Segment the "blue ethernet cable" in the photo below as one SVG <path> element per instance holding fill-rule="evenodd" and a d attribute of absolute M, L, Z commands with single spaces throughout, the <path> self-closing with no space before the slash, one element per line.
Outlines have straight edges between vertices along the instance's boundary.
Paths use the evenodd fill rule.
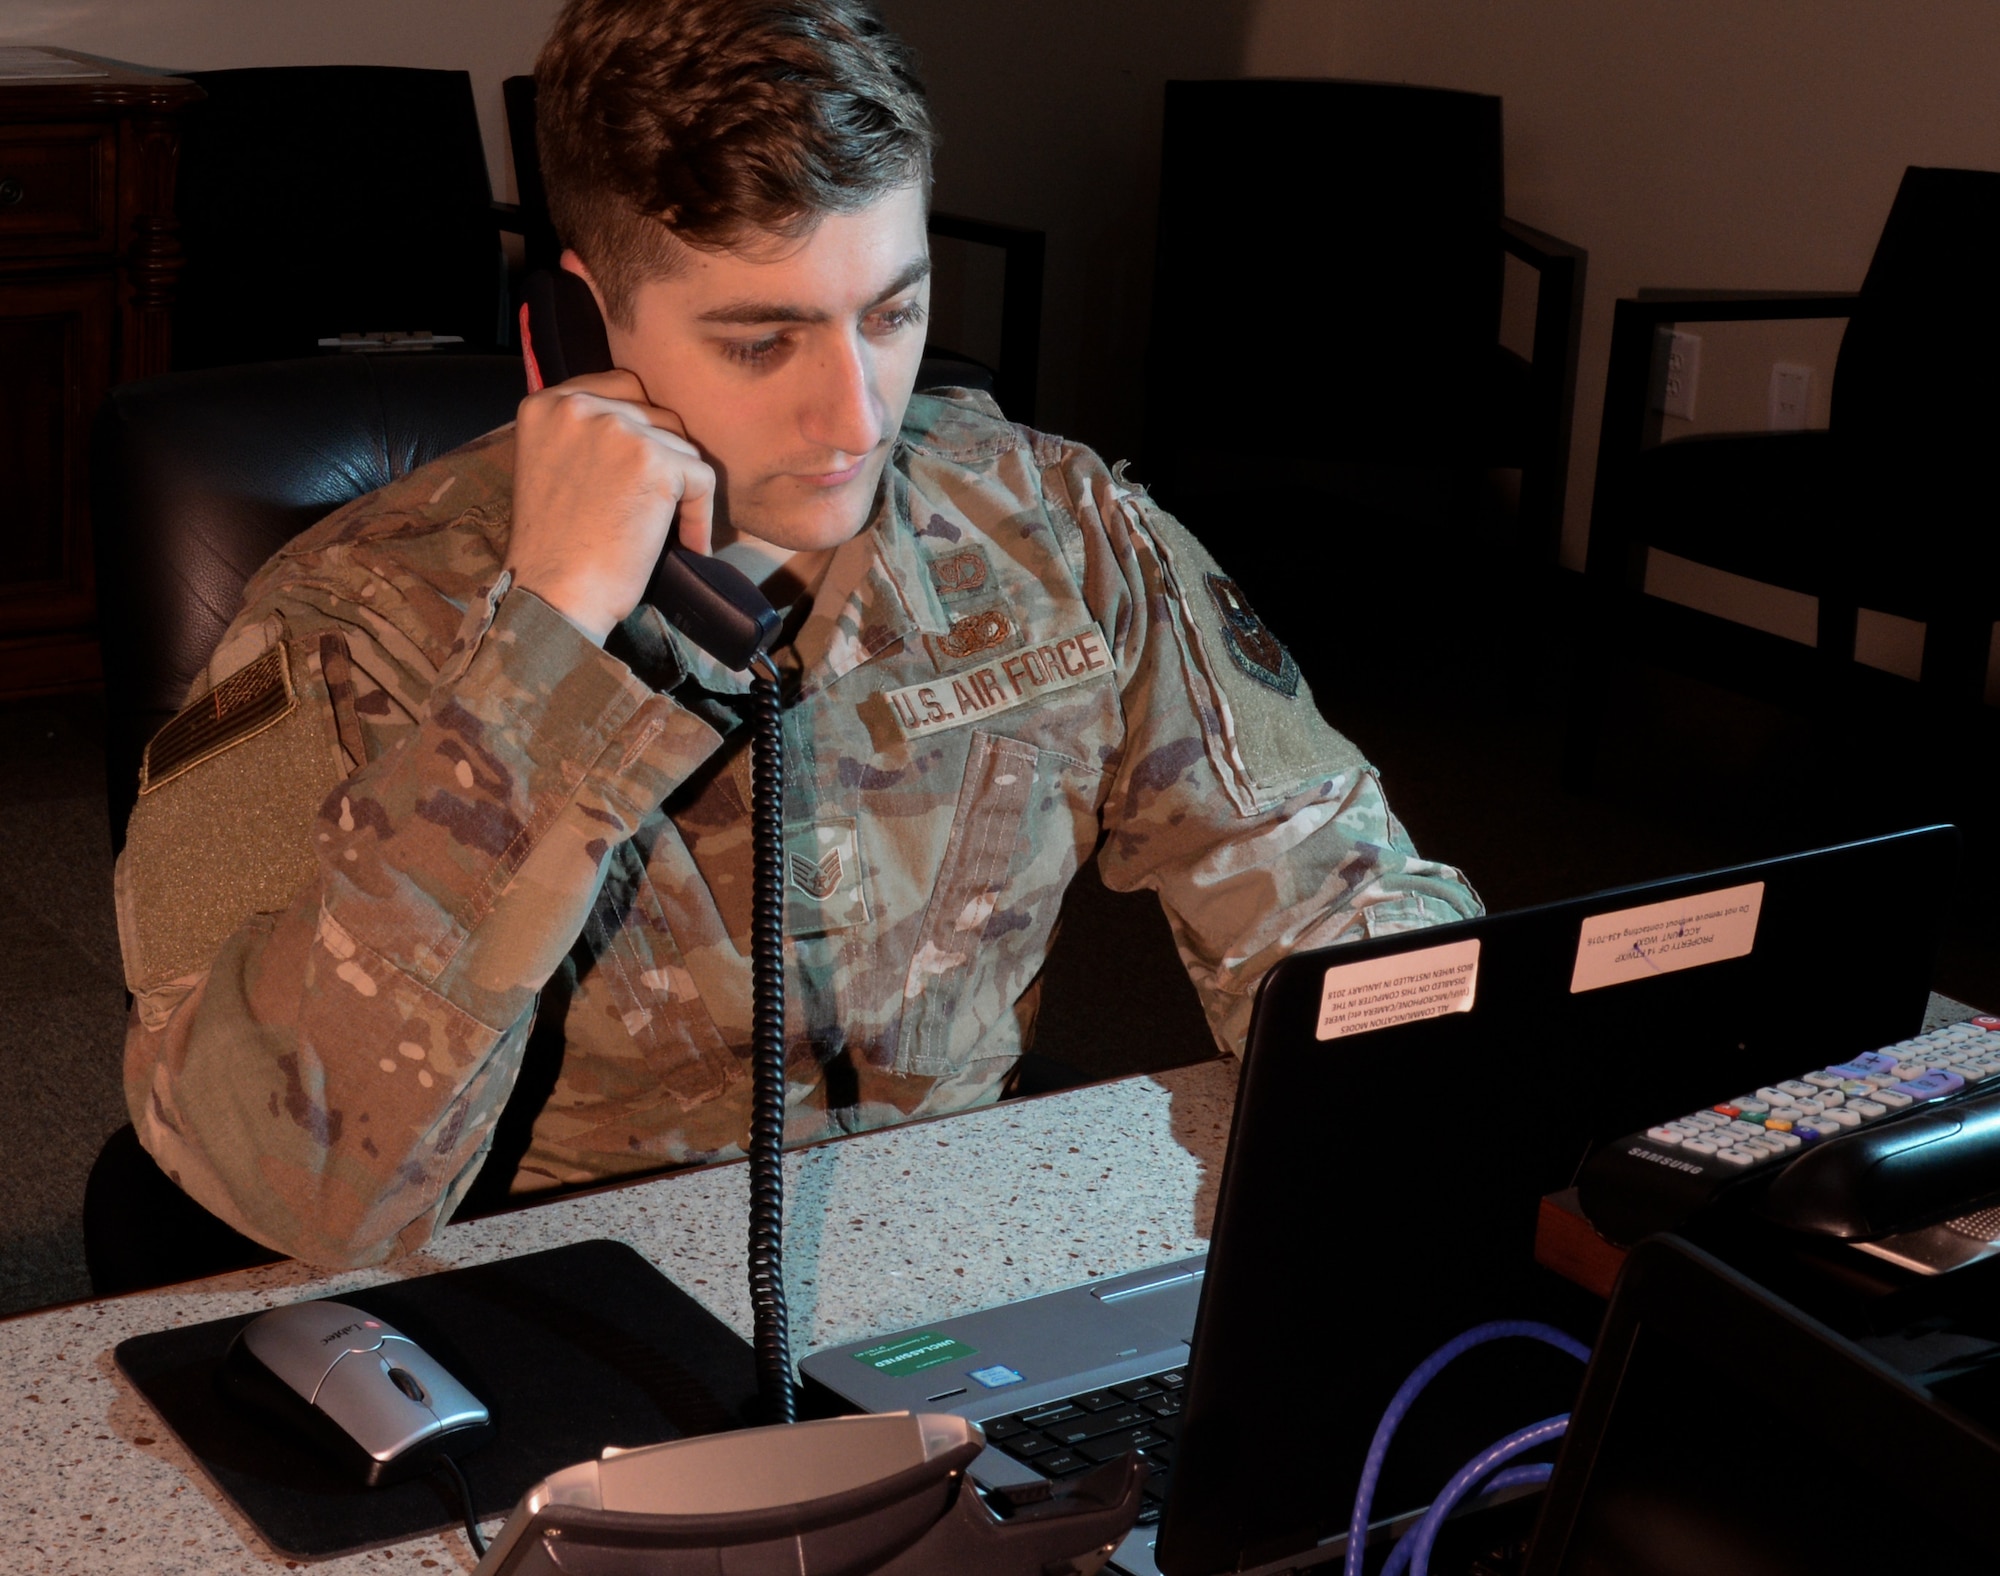
<path fill-rule="evenodd" d="M 1385 1410 L 1373 1436 L 1364 1463 L 1349 1526 L 1344 1565 L 1345 1576 L 1362 1576 L 1365 1540 L 1369 1516 L 1389 1444 L 1397 1427 L 1424 1388 L 1450 1362 L 1478 1345 L 1504 1338 L 1536 1338 L 1587 1364 L 1591 1350 L 1558 1328 L 1536 1321 L 1504 1320 L 1485 1323 L 1466 1331 L 1437 1349 L 1403 1382 Z"/>
<path fill-rule="evenodd" d="M 1488 1492 L 1520 1482 L 1545 1481 L 1554 1471 L 1550 1463 L 1536 1463 L 1494 1472 L 1515 1456 L 1562 1437 L 1567 1428 L 1569 1413 L 1560 1413 L 1507 1437 L 1478 1454 L 1456 1473 L 1416 1525 L 1396 1544 L 1380 1576 L 1401 1576 L 1406 1565 L 1410 1576 L 1428 1576 L 1428 1561 L 1442 1525 L 1456 1505 L 1489 1474 L 1495 1474 L 1483 1487 Z"/>

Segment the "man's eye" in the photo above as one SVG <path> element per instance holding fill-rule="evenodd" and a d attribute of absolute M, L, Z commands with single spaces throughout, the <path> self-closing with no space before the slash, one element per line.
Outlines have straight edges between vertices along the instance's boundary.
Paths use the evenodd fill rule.
<path fill-rule="evenodd" d="M 774 359 L 787 343 L 787 337 L 783 334 L 772 334 L 755 340 L 741 341 L 723 341 L 723 353 L 730 359 L 746 365 L 755 366 L 764 364 Z"/>
<path fill-rule="evenodd" d="M 907 328 L 921 325 L 925 319 L 925 308 L 920 302 L 912 301 L 900 307 L 877 313 L 874 320 L 876 333 L 891 334 Z"/>

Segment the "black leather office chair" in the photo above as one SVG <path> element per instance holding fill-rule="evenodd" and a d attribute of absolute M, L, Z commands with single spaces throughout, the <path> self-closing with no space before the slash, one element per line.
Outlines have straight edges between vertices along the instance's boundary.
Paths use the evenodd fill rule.
<path fill-rule="evenodd" d="M 181 370 L 313 355 L 319 339 L 384 330 L 458 336 L 467 350 L 491 352 L 513 343 L 500 231 L 521 228 L 517 208 L 493 201 L 470 78 L 467 72 L 379 66 L 326 65 L 187 72 L 207 95 L 184 119 L 176 204 L 186 262 L 175 305 L 173 366 Z"/>
<path fill-rule="evenodd" d="M 104 652 L 109 810 L 114 850 L 122 846 L 144 744 L 176 710 L 237 610 L 246 580 L 285 542 L 334 509 L 511 420 L 526 387 L 521 361 L 513 356 L 368 355 L 323 357 L 176 374 L 117 387 L 100 410 L 92 438 L 92 511 Z"/>
<path fill-rule="evenodd" d="M 1563 767 L 1572 787 L 1587 783 L 1601 726 L 1626 669 L 1643 655 L 1788 706 L 1838 718 L 1857 695 L 1896 683 L 1855 663 L 1857 608 L 1868 607 L 1926 623 L 1920 694 L 1962 721 L 1980 715 L 1995 617 L 2000 615 L 2000 505 L 1995 505 L 1990 456 L 2000 397 L 1987 370 L 2000 353 L 1994 282 L 2000 263 L 2000 173 L 1911 167 L 1904 177 L 1859 293 L 1647 291 L 1616 306 L 1587 561 L 1593 659 L 1580 667 Z M 1676 323 L 1832 318 L 1849 319 L 1835 367 L 1828 428 L 1797 432 L 1701 435 L 1664 442 L 1650 399 L 1657 332 Z M 1817 647 L 1810 648 L 1644 594 L 1647 557 L 1655 550 L 1817 598 Z"/>

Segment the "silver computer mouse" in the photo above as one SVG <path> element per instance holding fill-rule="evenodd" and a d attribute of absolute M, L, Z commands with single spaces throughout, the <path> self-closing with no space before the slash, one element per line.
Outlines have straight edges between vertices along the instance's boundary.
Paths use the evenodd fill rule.
<path fill-rule="evenodd" d="M 250 1321 L 233 1337 L 222 1368 L 222 1383 L 234 1396 L 311 1436 L 370 1487 L 396 1481 L 430 1470 L 443 1454 L 458 1454 L 482 1443 L 492 1428 L 487 1408 L 426 1351 L 380 1318 L 354 1306 L 336 1301 L 307 1301 L 275 1309 Z"/>

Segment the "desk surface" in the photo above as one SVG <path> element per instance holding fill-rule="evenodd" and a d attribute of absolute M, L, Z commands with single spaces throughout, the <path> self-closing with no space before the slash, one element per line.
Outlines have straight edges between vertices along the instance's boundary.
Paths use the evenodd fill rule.
<path fill-rule="evenodd" d="M 798 1353 L 1099 1276 L 1122 1273 L 1205 1248 L 1235 1092 L 1235 1063 L 1208 1063 L 840 1140 L 787 1156 L 786 1281 Z M 8 1571 L 195 1576 L 305 1568 L 270 1553 L 213 1488 L 112 1364 L 112 1348 L 129 1336 L 603 1236 L 628 1242 L 737 1331 L 751 1333 L 743 1260 L 747 1169 L 737 1163 L 447 1228 L 430 1249 L 383 1269 L 320 1275 L 293 1263 L 0 1321 L 0 1567 Z M 470 1569 L 474 1562 L 461 1532 L 311 1566 L 329 1574 Z"/>

